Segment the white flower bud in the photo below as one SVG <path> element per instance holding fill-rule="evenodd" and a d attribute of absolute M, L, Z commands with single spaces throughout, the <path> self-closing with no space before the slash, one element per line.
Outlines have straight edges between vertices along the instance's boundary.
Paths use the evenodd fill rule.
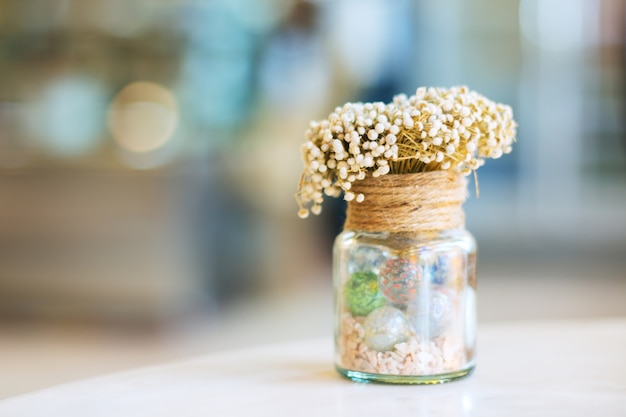
<path fill-rule="evenodd" d="M 414 122 L 409 113 L 404 113 L 403 116 L 403 125 L 407 128 L 411 128 L 414 126 Z"/>

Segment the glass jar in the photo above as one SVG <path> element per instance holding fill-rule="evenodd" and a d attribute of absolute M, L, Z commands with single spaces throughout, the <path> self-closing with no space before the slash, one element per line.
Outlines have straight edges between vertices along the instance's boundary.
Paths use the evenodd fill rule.
<path fill-rule="evenodd" d="M 448 382 L 470 374 L 474 367 L 476 320 L 476 243 L 471 234 L 464 229 L 462 210 L 461 221 L 438 223 L 436 227 L 447 224 L 455 227 L 435 230 L 428 220 L 408 223 L 394 216 L 407 230 L 358 230 L 362 228 L 381 229 L 380 224 L 370 227 L 369 220 L 361 217 L 393 214 L 393 209 L 385 204 L 386 199 L 368 195 L 375 202 L 368 208 L 359 207 L 357 212 L 350 212 L 356 203 L 349 203 L 348 219 L 334 246 L 335 336 L 335 365 L 341 374 L 353 380 L 405 384 L 427 384 Z M 463 199 L 455 204 L 459 211 L 465 195 L 465 178 L 458 187 L 463 187 Z M 428 204 L 421 200 L 416 208 L 425 209 Z M 398 229 L 397 224 L 389 224 L 390 229 Z"/>

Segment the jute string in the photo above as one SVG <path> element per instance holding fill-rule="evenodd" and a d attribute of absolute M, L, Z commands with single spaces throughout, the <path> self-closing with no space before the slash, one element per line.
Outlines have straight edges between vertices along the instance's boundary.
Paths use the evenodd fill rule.
<path fill-rule="evenodd" d="M 434 171 L 414 174 L 388 174 L 376 178 L 368 177 L 361 181 L 355 181 L 351 187 L 354 194 L 363 193 L 366 199 L 362 202 L 348 202 L 347 217 L 344 226 L 345 230 L 403 232 L 431 232 L 464 227 L 464 214 L 462 206 L 467 194 L 465 176 L 447 171 Z"/>

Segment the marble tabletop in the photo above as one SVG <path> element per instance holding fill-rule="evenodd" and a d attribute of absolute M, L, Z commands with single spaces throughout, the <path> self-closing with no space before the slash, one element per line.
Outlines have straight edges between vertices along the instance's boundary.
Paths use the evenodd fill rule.
<path fill-rule="evenodd" d="M 125 372 L 53 387 L 0 401 L 0 417 L 72 416 L 151 416 L 273 416 L 413 416 L 553 416 L 626 416 L 626 318 L 597 320 L 514 322 L 485 325 L 479 328 L 477 367 L 473 375 L 463 380 L 435 386 L 397 386 L 355 383 L 342 378 L 333 369 L 333 345 L 331 338 L 308 340 L 249 348 L 194 358 L 180 362 Z"/>

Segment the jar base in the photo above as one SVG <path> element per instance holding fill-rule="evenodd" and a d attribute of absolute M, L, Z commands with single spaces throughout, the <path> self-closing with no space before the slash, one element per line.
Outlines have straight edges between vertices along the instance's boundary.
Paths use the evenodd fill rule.
<path fill-rule="evenodd" d="M 343 376 L 355 382 L 365 383 L 374 382 L 372 383 L 415 385 L 427 385 L 440 384 L 454 381 L 471 375 L 474 370 L 474 364 L 468 367 L 458 371 L 433 375 L 423 375 L 419 376 L 413 375 L 397 375 L 379 374 L 348 370 L 335 365 L 336 370 Z"/>

